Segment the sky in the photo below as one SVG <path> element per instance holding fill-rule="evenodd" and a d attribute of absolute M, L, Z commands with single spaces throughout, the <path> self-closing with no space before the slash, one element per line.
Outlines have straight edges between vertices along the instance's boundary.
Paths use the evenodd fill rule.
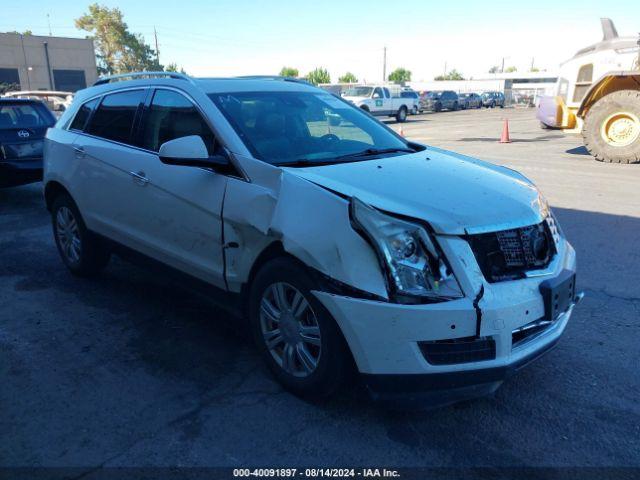
<path fill-rule="evenodd" d="M 581 48 L 601 39 L 600 17 L 611 17 L 621 35 L 637 35 L 640 30 L 640 1 L 636 0 L 575 0 L 477 1 L 465 0 L 433 1 L 403 0 L 399 1 L 333 0 L 316 1 L 292 0 L 269 1 L 249 0 L 102 0 L 100 4 L 120 8 L 131 31 L 142 34 L 152 46 L 154 26 L 157 32 L 161 64 L 175 63 L 193 76 L 229 76 L 255 74 L 277 74 L 284 65 L 297 68 L 302 76 L 316 67 L 328 68 L 333 81 L 349 70 L 361 81 L 375 82 L 382 79 L 383 49 L 387 47 L 387 73 L 398 67 L 410 69 L 414 81 L 430 80 L 447 70 L 456 69 L 468 77 L 481 78 L 494 65 L 514 66 L 520 71 L 527 71 L 531 66 L 552 71 Z M 23 2 L 0 0 L 0 31 L 31 30 L 35 34 L 48 35 L 50 22 L 52 35 L 83 38 L 87 34 L 74 28 L 74 19 L 86 12 L 91 1 L 79 0 L 28 0 L 28 10 Z"/>

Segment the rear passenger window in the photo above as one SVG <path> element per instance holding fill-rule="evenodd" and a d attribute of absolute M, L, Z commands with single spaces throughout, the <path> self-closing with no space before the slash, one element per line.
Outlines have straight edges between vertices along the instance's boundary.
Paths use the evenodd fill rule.
<path fill-rule="evenodd" d="M 143 129 L 142 144 L 143 148 L 157 152 L 162 144 L 174 139 L 192 135 L 197 135 L 202 138 L 211 156 L 214 152 L 216 146 L 214 135 L 194 105 L 183 95 L 173 91 L 158 89 L 155 93 L 152 101 L 146 112 Z"/>
<path fill-rule="evenodd" d="M 83 131 L 85 127 L 91 113 L 95 107 L 99 99 L 93 99 L 83 104 L 79 109 L 73 121 L 70 126 L 70 130 L 76 130 Z"/>
<path fill-rule="evenodd" d="M 106 95 L 93 116 L 87 130 L 88 133 L 103 138 L 124 143 L 130 143 L 131 135 L 136 112 L 139 105 L 143 102 L 145 94 L 145 90 L 134 90 Z"/>

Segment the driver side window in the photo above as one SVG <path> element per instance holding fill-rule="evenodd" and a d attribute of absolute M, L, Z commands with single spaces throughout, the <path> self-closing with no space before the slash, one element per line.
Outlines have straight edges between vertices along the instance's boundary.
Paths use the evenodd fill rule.
<path fill-rule="evenodd" d="M 372 97 L 373 98 L 383 98 L 383 93 L 381 88 L 377 87 L 374 91 Z"/>
<path fill-rule="evenodd" d="M 175 91 L 159 89 L 155 91 L 152 101 L 145 113 L 141 144 L 143 148 L 157 152 L 162 144 L 174 139 L 192 135 L 199 135 L 206 145 L 209 155 L 216 153 L 219 148 L 213 133 L 196 108 L 185 96 Z"/>

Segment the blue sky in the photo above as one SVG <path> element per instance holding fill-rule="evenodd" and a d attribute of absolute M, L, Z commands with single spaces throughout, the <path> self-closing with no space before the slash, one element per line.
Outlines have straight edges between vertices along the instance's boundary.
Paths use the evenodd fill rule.
<path fill-rule="evenodd" d="M 317 66 L 327 67 L 334 78 L 348 70 L 354 72 L 360 80 L 375 81 L 382 77 L 382 49 L 387 45 L 388 71 L 400 65 L 412 71 L 414 80 L 427 80 L 447 69 L 455 68 L 468 76 L 479 76 L 506 56 L 505 65 L 514 65 L 521 71 L 528 68 L 533 60 L 536 66 L 551 70 L 581 47 L 599 40 L 601 36 L 599 18 L 605 15 L 613 19 L 621 35 L 636 35 L 640 29 L 640 1 L 629 0 L 614 2 L 583 0 L 494 1 L 476 2 L 466 0 L 433 2 L 409 0 L 379 2 L 358 0 L 311 2 L 287 0 L 275 1 L 240 0 L 192 1 L 161 0 L 147 1 L 105 0 L 99 3 L 122 9 L 131 31 L 142 33 L 149 42 L 153 42 L 153 27 L 157 29 L 162 63 L 176 62 L 193 75 L 276 74 L 283 65 L 295 66 L 303 74 Z M 73 28 L 73 20 L 82 14 L 92 2 L 81 0 L 29 0 L 27 11 L 24 3 L 0 0 L 0 31 L 30 29 L 36 34 L 48 34 L 47 13 L 54 35 L 80 37 L 86 34 Z"/>

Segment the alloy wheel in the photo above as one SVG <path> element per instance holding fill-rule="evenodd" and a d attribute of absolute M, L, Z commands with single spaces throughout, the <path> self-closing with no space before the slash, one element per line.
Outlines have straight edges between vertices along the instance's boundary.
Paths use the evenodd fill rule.
<path fill-rule="evenodd" d="M 321 354 L 321 333 L 317 318 L 311 306 L 303 294 L 296 288 L 288 283 L 278 282 L 268 286 L 262 296 L 260 303 L 260 323 L 263 339 L 270 353 L 278 365 L 286 372 L 297 377 L 308 377 L 316 370 Z"/>
<path fill-rule="evenodd" d="M 63 254 L 69 262 L 75 263 L 80 260 L 81 248 L 80 232 L 77 220 L 75 218 L 72 211 L 67 206 L 63 206 L 57 210 L 56 219 L 56 235 Z"/>

